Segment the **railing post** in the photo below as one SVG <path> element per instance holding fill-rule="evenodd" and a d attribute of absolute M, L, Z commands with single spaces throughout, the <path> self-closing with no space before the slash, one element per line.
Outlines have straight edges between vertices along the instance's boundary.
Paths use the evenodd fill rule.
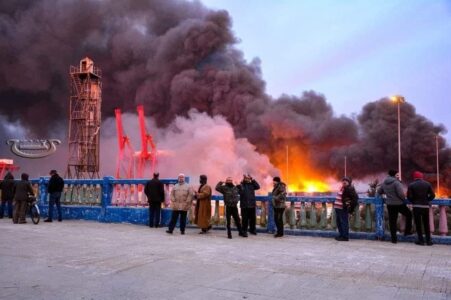
<path fill-rule="evenodd" d="M 40 176 L 38 186 L 39 184 L 39 192 L 40 196 L 39 203 L 42 205 L 48 205 L 47 192 L 47 185 L 44 177 L 41 177 Z"/>
<path fill-rule="evenodd" d="M 384 205 L 382 200 L 379 196 L 375 198 L 373 199 L 375 199 L 376 225 L 376 237 L 379 241 L 384 239 L 385 232 L 384 221 Z"/>
<path fill-rule="evenodd" d="M 441 236 L 446 236 L 448 232 L 448 226 L 447 221 L 446 208 L 444 205 L 440 205 L 439 208 L 439 232 Z"/>
<path fill-rule="evenodd" d="M 274 233 L 275 231 L 274 210 L 273 208 L 271 196 L 268 196 L 267 200 L 268 204 L 268 216 L 267 231 L 271 233 Z"/>
<path fill-rule="evenodd" d="M 296 221 L 295 208 L 294 208 L 295 206 L 294 201 L 290 201 L 290 206 L 288 210 L 288 217 L 289 215 L 288 221 L 290 228 L 290 229 L 294 229 L 296 225 Z"/>
<path fill-rule="evenodd" d="M 111 181 L 115 178 L 111 177 L 105 177 L 103 178 L 102 187 L 102 197 L 101 201 L 102 211 L 99 221 L 104 222 L 106 217 L 106 211 L 108 206 L 111 206 L 112 200 L 113 189 L 113 185 Z"/>

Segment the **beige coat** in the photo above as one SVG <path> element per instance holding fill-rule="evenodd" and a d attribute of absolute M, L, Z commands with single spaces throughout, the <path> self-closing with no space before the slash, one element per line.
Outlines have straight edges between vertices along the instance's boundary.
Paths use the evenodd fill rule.
<path fill-rule="evenodd" d="M 201 229 L 206 229 L 210 226 L 211 212 L 211 199 L 212 191 L 210 185 L 203 185 L 198 194 L 197 199 L 195 213 L 195 219 L 194 223 L 198 225 Z"/>
<path fill-rule="evenodd" d="M 193 190 L 189 184 L 185 183 L 181 184 L 177 183 L 172 190 L 170 195 L 171 201 L 171 206 L 173 210 L 177 210 L 188 211 L 190 208 L 192 204 L 193 196 Z"/>

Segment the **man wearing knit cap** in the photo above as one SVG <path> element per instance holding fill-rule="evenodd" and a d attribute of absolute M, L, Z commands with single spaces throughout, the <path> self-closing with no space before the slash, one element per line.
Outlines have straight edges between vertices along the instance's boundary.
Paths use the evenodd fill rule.
<path fill-rule="evenodd" d="M 340 189 L 337 194 L 334 204 L 334 208 L 336 216 L 336 222 L 339 235 L 334 238 L 338 241 L 349 241 L 349 214 L 353 212 L 358 203 L 358 196 L 352 183 L 352 179 L 346 176 L 342 180 L 342 185 Z"/>
<path fill-rule="evenodd" d="M 429 224 L 429 211 L 430 203 L 435 197 L 431 184 L 423 179 L 423 174 L 417 170 L 413 174 L 414 181 L 408 187 L 407 198 L 412 202 L 413 206 L 413 214 L 418 236 L 418 240 L 414 243 L 421 246 L 425 243 L 422 231 L 424 227 L 424 230 L 426 238 L 426 243 L 428 246 L 432 246 L 431 236 Z"/>
<path fill-rule="evenodd" d="M 391 238 L 392 243 L 397 243 L 397 224 L 398 214 L 400 213 L 406 217 L 406 226 L 405 230 L 404 235 L 408 235 L 412 234 L 412 214 L 411 212 L 405 203 L 406 198 L 403 189 L 402 184 L 399 180 L 397 176 L 399 171 L 395 170 L 389 170 L 388 175 L 383 182 L 377 191 L 378 195 L 385 195 L 384 199 L 386 204 L 389 216 L 389 223 Z"/>

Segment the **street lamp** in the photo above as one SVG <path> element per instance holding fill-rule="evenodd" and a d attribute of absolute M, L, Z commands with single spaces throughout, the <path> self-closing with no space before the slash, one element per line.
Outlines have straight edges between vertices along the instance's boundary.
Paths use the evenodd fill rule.
<path fill-rule="evenodd" d="M 395 95 L 389 98 L 394 102 L 397 103 L 398 123 L 398 166 L 399 178 L 400 182 L 402 180 L 401 163 L 401 138 L 400 115 L 400 107 L 401 103 L 405 103 L 406 102 L 404 97 L 400 95 Z"/>
<path fill-rule="evenodd" d="M 437 186 L 437 193 L 436 191 L 437 196 L 440 196 L 440 184 L 439 179 L 440 181 L 439 168 L 439 135 L 436 135 L 436 168 Z"/>

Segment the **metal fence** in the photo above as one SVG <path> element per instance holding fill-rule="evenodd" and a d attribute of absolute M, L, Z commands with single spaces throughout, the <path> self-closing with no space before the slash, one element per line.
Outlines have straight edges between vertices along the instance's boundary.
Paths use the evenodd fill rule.
<path fill-rule="evenodd" d="M 147 199 L 144 193 L 145 179 L 116 179 L 112 177 L 105 177 L 101 179 L 89 179 L 65 180 L 64 192 L 62 196 L 63 212 L 65 218 L 97 220 L 103 222 L 126 222 L 144 224 L 148 223 Z M 329 236 L 335 235 L 336 226 L 335 215 L 333 205 L 336 197 L 315 197 L 293 196 L 287 198 L 287 206 L 284 217 L 284 222 L 287 234 L 302 235 Z M 386 232 L 388 228 L 387 213 L 382 199 L 378 197 L 373 198 L 369 197 L 359 199 L 359 207 L 350 219 L 351 238 L 384 239 L 388 237 Z M 451 199 L 435 199 L 430 210 L 430 228 L 436 242 L 451 244 L 451 234 L 447 227 L 451 219 Z M 257 196 L 257 216 L 258 232 L 275 232 L 275 227 L 271 197 L 267 196 Z M 225 212 L 222 196 L 214 195 L 212 199 L 212 225 L 217 228 L 225 228 Z M 31 180 L 45 215 L 48 202 L 47 188 L 49 177 L 43 177 Z M 177 179 L 161 179 L 165 186 L 166 200 L 164 206 L 162 220 L 164 225 L 168 222 L 171 212 L 169 198 L 169 194 Z M 188 221 L 194 222 L 194 205 L 188 213 Z M 403 232 L 403 225 L 402 218 L 400 218 L 399 231 Z"/>

